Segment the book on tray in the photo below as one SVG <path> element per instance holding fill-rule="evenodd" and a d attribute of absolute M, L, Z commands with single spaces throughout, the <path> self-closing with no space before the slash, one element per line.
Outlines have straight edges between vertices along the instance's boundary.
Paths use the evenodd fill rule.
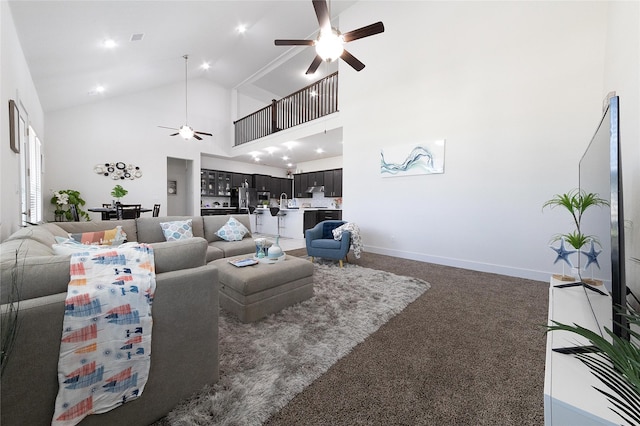
<path fill-rule="evenodd" d="M 258 261 L 252 258 L 245 258 L 241 259 L 229 260 L 228 262 L 237 267 L 241 267 L 253 265 L 259 263 Z"/>

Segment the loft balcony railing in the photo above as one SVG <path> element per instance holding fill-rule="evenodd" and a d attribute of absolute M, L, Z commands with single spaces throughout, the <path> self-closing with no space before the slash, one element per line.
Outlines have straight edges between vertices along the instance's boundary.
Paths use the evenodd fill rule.
<path fill-rule="evenodd" d="M 234 122 L 235 132 L 235 146 L 273 134 L 279 131 L 291 128 L 338 111 L 338 71 L 302 89 L 279 100 L 272 100 L 272 104 Z"/>

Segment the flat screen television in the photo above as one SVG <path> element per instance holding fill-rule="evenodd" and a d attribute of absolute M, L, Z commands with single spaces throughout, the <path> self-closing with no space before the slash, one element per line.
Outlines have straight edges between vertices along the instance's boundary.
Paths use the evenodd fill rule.
<path fill-rule="evenodd" d="M 625 277 L 624 231 L 622 175 L 620 148 L 619 96 L 609 98 L 608 105 L 590 142 L 579 163 L 579 189 L 587 193 L 594 193 L 608 201 L 609 206 L 595 207 L 586 210 L 581 219 L 581 233 L 595 237 L 595 244 L 583 248 L 579 259 L 580 280 L 584 282 L 602 281 L 612 296 L 612 332 L 622 338 L 629 340 L 627 320 L 617 308 L 626 306 L 627 291 Z M 590 256 L 586 252 L 590 252 Z"/>

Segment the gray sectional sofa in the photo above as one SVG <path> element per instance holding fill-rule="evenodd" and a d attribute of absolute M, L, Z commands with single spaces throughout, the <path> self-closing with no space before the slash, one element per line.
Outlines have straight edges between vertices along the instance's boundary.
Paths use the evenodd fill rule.
<path fill-rule="evenodd" d="M 219 285 L 217 268 L 208 263 L 216 259 L 255 252 L 255 246 L 250 234 L 241 241 L 227 242 L 216 236 L 215 232 L 226 222 L 228 216 L 193 216 L 193 239 L 166 242 L 159 224 L 166 221 L 182 220 L 186 217 L 164 217 L 140 218 L 135 220 L 49 223 L 20 229 L 0 245 L 0 300 L 4 321 L 8 321 L 7 310 L 13 283 L 11 274 L 16 274 L 19 296 L 17 337 L 1 380 L 1 400 L 0 425 L 42 425 L 51 424 L 58 387 L 57 368 L 66 292 L 69 279 L 69 255 L 55 255 L 52 248 L 56 237 L 67 237 L 69 233 L 108 230 L 120 225 L 127 235 L 127 240 L 150 243 L 154 249 L 156 277 L 156 291 L 153 306 L 153 324 L 151 367 L 149 379 L 141 397 L 107 413 L 87 416 L 81 425 L 147 425 L 162 417 L 178 403 L 206 385 L 218 381 L 218 339 Z M 249 217 L 234 216 L 249 229 Z"/>

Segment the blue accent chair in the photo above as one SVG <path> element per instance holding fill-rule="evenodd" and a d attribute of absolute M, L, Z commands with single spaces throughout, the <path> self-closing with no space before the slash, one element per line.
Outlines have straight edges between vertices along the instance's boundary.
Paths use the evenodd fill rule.
<path fill-rule="evenodd" d="M 350 248 L 351 231 L 344 231 L 340 240 L 335 240 L 332 231 L 336 228 L 346 223 L 345 221 L 337 220 L 326 220 L 319 223 L 312 228 L 305 231 L 305 236 L 307 253 L 311 258 L 312 262 L 315 257 L 330 259 L 339 261 L 340 267 L 343 267 L 343 260 L 347 260 L 347 255 Z"/>

